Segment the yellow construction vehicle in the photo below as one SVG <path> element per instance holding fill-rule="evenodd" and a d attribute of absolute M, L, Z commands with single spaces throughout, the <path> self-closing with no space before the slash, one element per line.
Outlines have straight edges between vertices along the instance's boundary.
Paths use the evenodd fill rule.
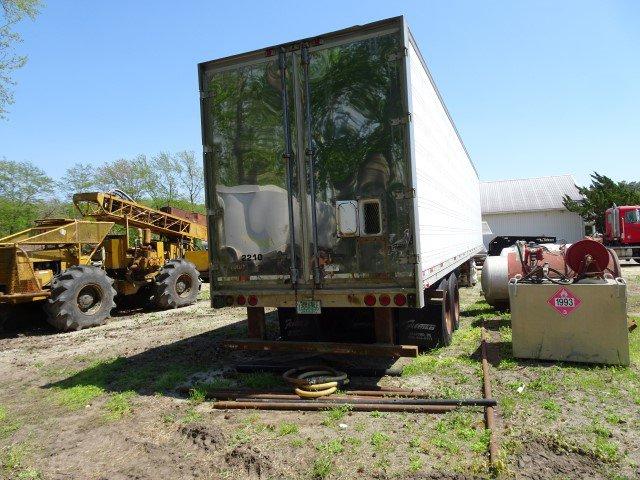
<path fill-rule="evenodd" d="M 200 272 L 208 272 L 208 257 L 206 251 L 197 249 L 207 240 L 206 226 L 201 222 L 139 204 L 121 192 L 92 192 L 75 194 L 72 201 L 84 220 L 58 219 L 37 221 L 34 227 L 0 239 L 0 306 L 5 312 L 12 305 L 43 300 L 48 322 L 61 331 L 76 330 L 103 324 L 115 306 L 115 296 L 144 299 L 161 309 L 181 307 L 195 302 L 200 288 Z M 122 226 L 122 233 L 115 233 L 115 224 Z"/>

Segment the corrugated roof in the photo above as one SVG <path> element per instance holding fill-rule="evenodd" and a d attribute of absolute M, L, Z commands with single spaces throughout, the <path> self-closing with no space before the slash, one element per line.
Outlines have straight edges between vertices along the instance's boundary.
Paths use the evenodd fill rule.
<path fill-rule="evenodd" d="M 483 214 L 565 209 L 562 202 L 564 194 L 577 201 L 581 198 L 572 175 L 549 176 L 534 178 L 481 182 L 480 186 L 482 210 Z"/>

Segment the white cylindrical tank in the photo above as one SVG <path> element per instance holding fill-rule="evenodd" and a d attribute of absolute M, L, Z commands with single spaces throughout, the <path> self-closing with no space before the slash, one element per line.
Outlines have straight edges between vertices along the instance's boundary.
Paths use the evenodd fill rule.
<path fill-rule="evenodd" d="M 508 286 L 508 257 L 502 256 L 487 256 L 482 269 L 481 284 L 482 290 L 486 300 L 489 305 L 494 306 L 507 303 L 509 299 Z"/>

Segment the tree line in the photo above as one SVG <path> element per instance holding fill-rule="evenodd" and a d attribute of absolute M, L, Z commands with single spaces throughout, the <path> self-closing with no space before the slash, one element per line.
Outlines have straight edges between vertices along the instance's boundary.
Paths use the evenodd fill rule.
<path fill-rule="evenodd" d="M 574 200 L 567 196 L 563 198 L 564 207 L 569 211 L 577 213 L 588 223 L 593 223 L 597 232 L 604 233 L 605 211 L 614 205 L 640 205 L 640 182 L 634 181 L 629 182 L 625 181 L 617 182 L 604 175 L 594 172 L 591 176 L 591 185 L 584 187 L 577 187 L 582 199 L 580 200 Z"/>
<path fill-rule="evenodd" d="M 135 200 L 155 208 L 167 205 L 204 213 L 204 181 L 201 161 L 193 151 L 182 151 L 175 153 L 161 152 L 151 157 L 143 154 L 130 158 L 120 158 L 98 166 L 86 163 L 77 163 L 68 168 L 60 179 L 54 179 L 31 162 L 0 159 L 0 237 L 28 228 L 39 218 L 75 218 L 79 216 L 72 203 L 72 196 L 75 192 L 122 190 Z"/>

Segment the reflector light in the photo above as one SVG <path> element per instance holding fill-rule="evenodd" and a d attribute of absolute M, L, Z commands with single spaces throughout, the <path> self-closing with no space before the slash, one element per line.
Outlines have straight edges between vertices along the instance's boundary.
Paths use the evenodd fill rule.
<path fill-rule="evenodd" d="M 367 294 L 366 296 L 365 294 L 364 301 L 365 305 L 370 306 L 370 307 L 376 304 L 376 298 L 375 296 L 371 294 Z"/>
<path fill-rule="evenodd" d="M 398 306 L 404 306 L 406 303 L 406 296 L 403 294 L 396 294 L 394 297 L 394 303 Z"/>
<path fill-rule="evenodd" d="M 249 305 L 253 306 L 257 305 L 258 301 L 258 298 L 254 295 L 250 295 L 247 300 Z"/>
<path fill-rule="evenodd" d="M 246 301 L 246 298 L 242 295 L 238 295 L 237 300 L 236 298 L 236 303 L 239 305 L 245 305 Z"/>
<path fill-rule="evenodd" d="M 383 294 L 379 296 L 379 303 L 383 306 L 387 306 L 389 305 L 391 300 L 389 295 L 385 294 Z"/>
<path fill-rule="evenodd" d="M 234 297 L 230 295 L 226 297 L 226 302 L 227 306 L 232 306 L 234 303 Z"/>

